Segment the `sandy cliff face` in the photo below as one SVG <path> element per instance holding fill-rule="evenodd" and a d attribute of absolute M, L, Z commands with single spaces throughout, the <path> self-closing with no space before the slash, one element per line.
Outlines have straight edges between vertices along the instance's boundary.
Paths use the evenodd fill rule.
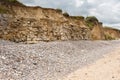
<path fill-rule="evenodd" d="M 109 27 L 105 27 L 104 30 L 104 32 L 106 39 L 110 40 L 108 39 L 120 39 L 120 30 L 114 29 Z"/>
<path fill-rule="evenodd" d="M 104 29 L 100 23 L 97 23 L 97 25 L 95 25 L 91 31 L 91 34 L 92 40 L 104 40 L 105 38 L 104 33 Z"/>
<path fill-rule="evenodd" d="M 60 19 L 64 20 L 64 16 L 60 14 L 62 13 L 58 12 L 56 11 L 58 10 L 46 8 L 36 7 L 25 7 L 27 6 L 24 7 L 20 6 L 22 7 L 19 6 L 15 7 L 17 6 L 13 6 L 12 8 L 15 14 L 15 16 L 19 17 L 30 18 L 34 18 L 38 20 L 44 18 L 52 20 L 62 20 Z"/>
<path fill-rule="evenodd" d="M 66 17 L 60 12 L 54 9 L 42 8 L 38 7 L 34 7 L 18 6 L 10 6 L 10 8 L 13 13 L 14 14 L 1 14 L 1 22 L 0 20 L 1 28 L 0 37 L 6 40 L 9 40 L 17 42 L 21 42 L 34 43 L 38 41 L 46 41 L 63 40 L 75 40 L 90 39 L 89 36 L 90 31 L 88 27 L 86 27 L 83 20 L 78 20 L 67 17 Z M 5 24 L 2 23 L 5 22 Z"/>
<path fill-rule="evenodd" d="M 0 1 L 0 7 L 4 8 L 7 11 L 5 12 L 0 14 L 0 38 L 7 40 L 15 41 L 16 42 L 20 42 L 35 43 L 39 41 L 47 41 L 64 40 L 82 40 L 99 39 L 104 39 L 104 33 L 102 25 L 100 25 L 98 21 L 95 23 L 93 24 L 96 24 L 91 26 L 93 26 L 92 30 L 87 24 L 86 26 L 86 22 L 84 18 L 84 17 L 71 16 L 67 16 L 63 15 L 63 14 L 60 10 L 47 8 L 35 7 L 28 7 L 23 5 L 19 6 L 21 5 L 3 5 L 3 2 Z"/>

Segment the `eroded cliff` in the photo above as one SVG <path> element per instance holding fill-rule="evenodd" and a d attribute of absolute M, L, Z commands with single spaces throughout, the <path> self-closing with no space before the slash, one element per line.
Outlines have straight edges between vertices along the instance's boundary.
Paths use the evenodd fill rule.
<path fill-rule="evenodd" d="M 101 23 L 96 19 L 92 18 L 85 19 L 84 17 L 78 16 L 74 16 L 64 15 L 62 11 L 57 9 L 44 8 L 40 7 L 31 7 L 25 6 L 22 4 L 18 2 L 9 2 L 9 0 L 6 4 L 6 0 L 4 1 L 0 0 L 0 38 L 16 42 L 37 43 L 35 42 L 42 41 L 46 41 L 65 40 L 96 40 L 105 39 L 104 30 Z M 119 33 L 118 35 L 120 35 Z"/>

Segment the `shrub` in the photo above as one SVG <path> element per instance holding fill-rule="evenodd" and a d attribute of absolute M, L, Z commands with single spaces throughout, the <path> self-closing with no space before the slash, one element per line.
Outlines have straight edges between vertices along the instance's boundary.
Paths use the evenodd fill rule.
<path fill-rule="evenodd" d="M 17 2 L 17 0 L 8 0 L 6 1 L 13 2 Z"/>
<path fill-rule="evenodd" d="M 80 19 L 84 20 L 84 17 L 82 16 L 69 16 L 72 18 L 76 19 Z"/>
<path fill-rule="evenodd" d="M 114 40 L 116 39 L 109 34 L 105 34 L 105 40 Z"/>
<path fill-rule="evenodd" d="M 62 13 L 62 10 L 58 8 L 59 9 L 56 9 L 57 12 Z"/>
<path fill-rule="evenodd" d="M 86 26 L 90 28 L 90 30 L 92 30 L 95 24 L 92 22 L 86 22 Z"/>
<path fill-rule="evenodd" d="M 87 18 L 86 16 L 86 21 L 89 22 L 93 22 L 97 21 L 98 23 L 98 19 L 94 16 L 88 16 Z"/>
<path fill-rule="evenodd" d="M 62 14 L 66 17 L 69 17 L 69 14 L 66 12 Z"/>
<path fill-rule="evenodd" d="M 6 4 L 4 5 L 14 5 L 25 6 L 17 0 L 4 0 L 2 1 Z"/>
<path fill-rule="evenodd" d="M 97 24 L 95 23 L 99 21 L 98 20 L 95 16 L 88 16 L 90 17 L 86 17 L 85 22 L 86 22 L 86 26 L 87 26 L 91 29 Z"/>

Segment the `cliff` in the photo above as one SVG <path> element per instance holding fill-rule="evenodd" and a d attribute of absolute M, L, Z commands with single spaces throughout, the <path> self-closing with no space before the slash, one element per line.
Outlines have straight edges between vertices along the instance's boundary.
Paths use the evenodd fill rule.
<path fill-rule="evenodd" d="M 120 30 L 108 27 L 104 27 L 104 32 L 106 40 L 119 39 L 120 39 Z"/>
<path fill-rule="evenodd" d="M 85 19 L 84 17 L 80 16 L 70 16 L 67 14 L 62 12 L 62 10 L 58 9 L 44 8 L 36 6 L 37 7 L 29 7 L 22 4 L 15 0 L 11 1 L 12 0 L 0 0 L 0 38 L 3 39 L 12 41 L 17 42 L 35 43 L 39 41 L 46 41 L 65 40 L 101 40 L 105 39 L 104 29 L 102 25 L 98 20 L 93 17 L 89 17 Z M 120 34 L 116 33 L 119 35 L 120 35 Z"/>

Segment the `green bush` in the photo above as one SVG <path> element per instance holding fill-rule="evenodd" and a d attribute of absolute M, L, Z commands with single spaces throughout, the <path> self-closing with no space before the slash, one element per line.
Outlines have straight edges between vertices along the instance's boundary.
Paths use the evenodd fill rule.
<path fill-rule="evenodd" d="M 82 16 L 69 16 L 72 18 L 76 19 L 80 19 L 84 20 L 84 17 Z"/>
<path fill-rule="evenodd" d="M 92 22 L 86 22 L 86 26 L 87 26 L 92 30 L 95 24 Z"/>
<path fill-rule="evenodd" d="M 87 18 L 86 16 L 86 21 L 89 22 L 93 22 L 97 21 L 98 23 L 98 19 L 94 16 L 88 16 Z"/>
<path fill-rule="evenodd" d="M 66 12 L 62 14 L 66 17 L 69 17 L 69 14 Z"/>
<path fill-rule="evenodd" d="M 6 1 L 13 2 L 17 2 L 17 0 L 8 0 Z"/>
<path fill-rule="evenodd" d="M 58 8 L 57 10 L 56 8 L 56 11 L 62 13 L 62 10 Z"/>
<path fill-rule="evenodd" d="M 87 18 L 86 16 L 85 23 L 86 21 L 86 26 L 87 26 L 91 29 L 95 26 L 98 21 L 98 19 L 94 16 L 88 16 Z"/>
<path fill-rule="evenodd" d="M 4 5 L 14 5 L 25 6 L 17 0 L 4 0 L 2 1 L 7 4 Z"/>

